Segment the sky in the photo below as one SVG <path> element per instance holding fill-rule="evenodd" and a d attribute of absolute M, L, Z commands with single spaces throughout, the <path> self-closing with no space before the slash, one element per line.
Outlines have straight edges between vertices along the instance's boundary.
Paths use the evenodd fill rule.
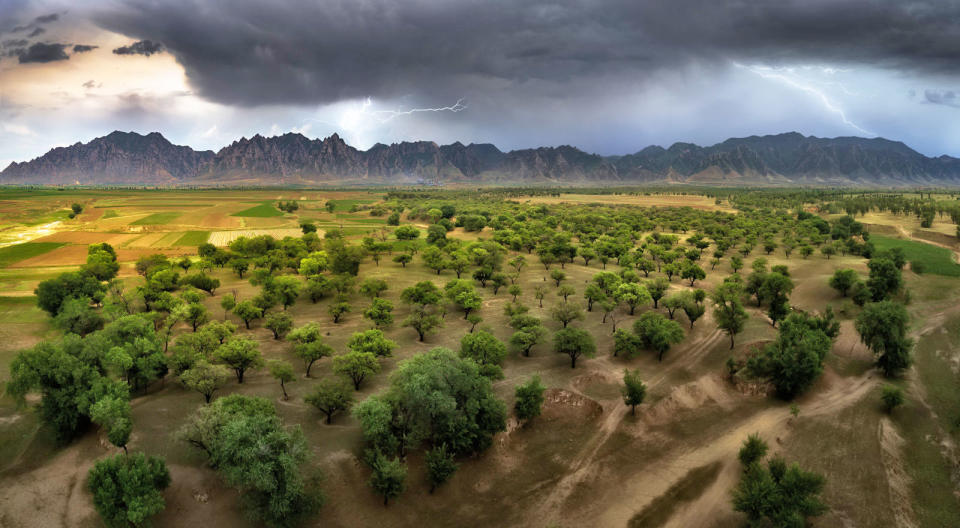
<path fill-rule="evenodd" d="M 0 167 L 39 156 L 51 148 L 90 140 L 116 130 L 161 133 L 175 143 L 214 151 L 242 137 L 298 132 L 315 139 L 337 133 L 356 148 L 408 140 L 495 144 L 503 150 L 567 144 L 604 155 L 633 153 L 651 144 L 666 146 L 678 141 L 709 145 L 728 138 L 795 131 L 815 136 L 879 136 L 902 141 L 925 155 L 960 155 L 960 1 L 807 0 L 363 0 L 85 0 L 0 0 Z"/>

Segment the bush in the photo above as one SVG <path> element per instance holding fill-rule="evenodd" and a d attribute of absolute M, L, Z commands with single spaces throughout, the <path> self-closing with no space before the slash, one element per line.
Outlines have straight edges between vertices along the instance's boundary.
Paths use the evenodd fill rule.
<path fill-rule="evenodd" d="M 891 385 L 885 385 L 882 389 L 881 400 L 885 412 L 889 414 L 896 408 L 904 404 L 905 398 L 903 391 L 899 387 Z"/>
<path fill-rule="evenodd" d="M 917 274 L 923 274 L 926 269 L 924 263 L 919 261 L 910 261 L 910 270 Z"/>
<path fill-rule="evenodd" d="M 171 479 L 163 458 L 136 453 L 131 455 L 119 455 L 98 461 L 90 471 L 88 478 L 88 488 L 92 492 L 94 505 L 106 525 L 112 527 L 149 526 L 149 518 L 163 510 L 166 505 L 161 491 L 170 485 Z"/>

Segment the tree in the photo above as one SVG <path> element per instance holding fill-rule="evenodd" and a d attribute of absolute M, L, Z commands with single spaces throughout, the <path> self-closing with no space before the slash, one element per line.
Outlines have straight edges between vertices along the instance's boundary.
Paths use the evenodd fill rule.
<path fill-rule="evenodd" d="M 645 398 L 647 387 L 641 380 L 639 370 L 633 370 L 625 369 L 623 380 L 624 385 L 621 389 L 622 396 L 625 404 L 631 407 L 631 415 L 635 415 L 635 407 L 642 404 Z"/>
<path fill-rule="evenodd" d="M 592 312 L 593 305 L 598 302 L 601 302 L 607 299 L 607 295 L 601 287 L 595 283 L 591 283 L 587 285 L 584 292 L 584 296 L 587 301 L 587 311 Z"/>
<path fill-rule="evenodd" d="M 329 378 L 324 378 L 318 382 L 314 391 L 304 399 L 305 401 L 325 414 L 327 424 L 332 423 L 332 417 L 339 412 L 349 409 L 354 401 L 350 385 L 344 380 Z"/>
<path fill-rule="evenodd" d="M 475 333 L 468 333 L 461 340 L 460 357 L 472 359 L 479 366 L 481 374 L 494 379 L 501 379 L 503 375 L 501 366 L 507 354 L 506 345 L 486 330 L 482 330 Z"/>
<path fill-rule="evenodd" d="M 684 333 L 680 324 L 675 321 L 669 320 L 657 312 L 645 312 L 633 325 L 634 334 L 639 338 L 641 346 L 656 352 L 660 361 L 673 344 L 681 342 L 684 338 Z"/>
<path fill-rule="evenodd" d="M 738 455 L 739 460 L 745 468 L 765 457 L 769 448 L 767 443 L 760 437 L 758 433 L 750 434 L 743 443 Z"/>
<path fill-rule="evenodd" d="M 695 264 L 691 263 L 687 263 L 681 270 L 681 278 L 690 280 L 690 287 L 694 286 L 696 281 L 704 279 L 706 275 L 703 269 Z"/>
<path fill-rule="evenodd" d="M 102 315 L 92 307 L 90 299 L 86 298 L 67 298 L 61 305 L 59 313 L 56 314 L 53 321 L 54 326 L 68 333 L 72 333 L 83 336 L 100 329 L 104 323 L 104 319 Z"/>
<path fill-rule="evenodd" d="M 118 455 L 97 461 L 88 473 L 87 486 L 93 496 L 93 504 L 107 526 L 120 528 L 150 526 L 149 518 L 165 509 L 163 490 L 170 486 L 171 479 L 163 458 L 137 453 L 130 455 Z"/>
<path fill-rule="evenodd" d="M 224 311 L 224 320 L 226 320 L 229 312 L 233 311 L 237 304 L 235 295 L 224 295 L 220 302 L 221 309 L 222 307 Z"/>
<path fill-rule="evenodd" d="M 346 346 L 352 351 L 359 352 L 370 353 L 377 357 L 389 357 L 396 346 L 395 342 L 386 338 L 381 330 L 375 329 L 371 329 L 365 331 L 353 333 Z"/>
<path fill-rule="evenodd" d="M 215 354 L 216 359 L 224 363 L 233 370 L 236 375 L 238 383 L 242 384 L 245 372 L 249 370 L 261 369 L 264 364 L 257 342 L 246 338 L 234 338 L 226 342 L 218 348 Z"/>
<path fill-rule="evenodd" d="M 584 318 L 583 310 L 580 306 L 574 303 L 563 301 L 554 306 L 551 310 L 551 317 L 555 320 L 561 323 L 563 328 L 567 328 L 569 323 Z"/>
<path fill-rule="evenodd" d="M 250 300 L 245 300 L 236 304 L 233 309 L 233 313 L 242 320 L 243 320 L 247 329 L 250 329 L 250 322 L 260 318 L 263 316 L 263 309 L 257 306 Z"/>
<path fill-rule="evenodd" d="M 539 304 L 539 308 L 543 308 L 543 300 L 545 296 L 545 290 L 543 286 L 538 285 L 535 288 L 534 294 L 536 299 L 537 299 Z"/>
<path fill-rule="evenodd" d="M 378 298 L 382 293 L 388 289 L 387 282 L 381 279 L 369 278 L 362 282 L 359 289 L 361 294 L 362 294 L 373 299 Z"/>
<path fill-rule="evenodd" d="M 896 293 L 902 288 L 903 282 L 901 269 L 892 259 L 884 257 L 878 257 L 868 260 L 869 276 L 866 284 L 872 295 L 872 300 L 875 302 L 886 300 L 892 295 Z"/>
<path fill-rule="evenodd" d="M 438 275 L 445 269 L 447 269 L 447 260 L 445 255 L 440 248 L 434 246 L 430 246 L 421 253 L 421 258 L 427 267 L 435 271 Z"/>
<path fill-rule="evenodd" d="M 855 322 L 855 327 L 859 334 L 862 342 L 877 356 L 877 365 L 887 377 L 894 377 L 911 365 L 911 350 L 913 346 L 913 340 L 907 335 L 909 320 L 909 316 L 905 308 L 902 304 L 891 301 L 881 301 L 865 305 L 863 310 L 858 316 Z"/>
<path fill-rule="evenodd" d="M 559 269 L 553 269 L 550 273 L 550 277 L 555 283 L 556 287 L 559 287 L 561 285 L 562 281 L 566 279 L 566 273 Z"/>
<path fill-rule="evenodd" d="M 859 277 L 855 270 L 851 269 L 840 269 L 835 271 L 829 282 L 829 286 L 839 292 L 842 297 L 846 297 L 851 288 L 859 281 Z"/>
<path fill-rule="evenodd" d="M 393 324 L 393 317 L 392 313 L 393 307 L 393 303 L 388 300 L 380 298 L 375 298 L 370 307 L 363 314 L 364 317 L 371 320 L 377 328 L 386 328 Z"/>
<path fill-rule="evenodd" d="M 455 461 L 453 454 L 447 448 L 445 444 L 430 449 L 426 452 L 424 457 L 427 469 L 427 477 L 430 488 L 431 495 L 436 488 L 444 483 L 459 469 L 459 465 Z"/>
<path fill-rule="evenodd" d="M 188 369 L 182 372 L 180 376 L 181 383 L 187 388 L 198 392 L 204 396 L 206 403 L 210 403 L 213 393 L 224 385 L 229 375 L 229 371 L 225 366 L 210 364 L 206 360 L 201 359 Z"/>
<path fill-rule="evenodd" d="M 293 354 L 304 362 L 305 370 L 305 376 L 309 378 L 311 369 L 314 363 L 324 357 L 328 357 L 334 354 L 333 348 L 323 342 L 322 331 L 317 323 L 307 323 L 306 325 L 297 328 L 291 331 L 287 336 L 287 340 L 294 343 Z"/>
<path fill-rule="evenodd" d="M 748 316 L 743 307 L 741 299 L 742 291 L 741 287 L 734 283 L 730 282 L 723 284 L 714 291 L 711 297 L 715 305 L 714 315 L 718 328 L 725 331 L 730 338 L 730 349 L 734 347 L 734 337 L 743 330 Z"/>
<path fill-rule="evenodd" d="M 833 318 L 832 312 L 828 312 L 825 317 L 813 317 L 803 313 L 793 313 L 782 323 L 776 340 L 764 346 L 759 353 L 749 358 L 746 366 L 754 376 L 770 378 L 780 398 L 790 399 L 803 392 L 819 377 L 823 370 L 823 363 L 833 344 L 833 340 L 839 332 L 839 325 Z"/>
<path fill-rule="evenodd" d="M 401 292 L 401 299 L 404 303 L 424 307 L 430 305 L 435 305 L 439 303 L 441 299 L 441 295 L 440 291 L 432 281 L 421 281 L 412 286 L 405 289 Z"/>
<path fill-rule="evenodd" d="M 517 329 L 510 339 L 510 344 L 518 351 L 522 353 L 525 357 L 529 357 L 532 348 L 543 341 L 546 335 L 546 329 L 540 324 L 538 319 L 538 324 L 524 327 Z"/>
<path fill-rule="evenodd" d="M 888 414 L 892 413 L 894 409 L 904 404 L 905 400 L 903 391 L 898 387 L 891 385 L 885 385 L 882 389 L 881 398 L 884 410 Z"/>
<path fill-rule="evenodd" d="M 554 338 L 554 352 L 569 355 L 571 362 L 571 368 L 575 368 L 577 359 L 582 356 L 591 357 L 595 357 L 596 346 L 591 334 L 585 330 L 574 328 L 564 328 L 555 333 Z"/>
<path fill-rule="evenodd" d="M 561 285 L 557 290 L 557 295 L 563 298 L 563 302 L 567 302 L 568 298 L 576 293 L 576 291 L 574 287 L 570 285 Z"/>
<path fill-rule="evenodd" d="M 381 367 L 376 355 L 370 352 L 364 352 L 352 350 L 350 352 L 333 357 L 333 372 L 347 377 L 353 382 L 354 390 L 359 391 L 362 381 L 368 376 L 379 372 Z"/>
<path fill-rule="evenodd" d="M 297 278 L 290 276 L 281 276 L 275 278 L 272 283 L 272 292 L 277 296 L 279 301 L 283 306 L 285 310 L 295 303 L 301 292 L 302 286 L 301 282 Z"/>
<path fill-rule="evenodd" d="M 528 422 L 541 414 L 542 406 L 544 399 L 544 394 L 546 387 L 542 384 L 539 376 L 533 376 L 527 382 L 515 387 L 515 399 L 514 412 L 517 418 L 522 422 Z"/>
<path fill-rule="evenodd" d="M 408 253 L 402 253 L 393 257 L 393 262 L 400 263 L 403 268 L 409 263 L 413 260 L 413 256 Z"/>
<path fill-rule="evenodd" d="M 293 320 L 291 316 L 285 312 L 273 312 L 267 315 L 264 326 L 273 332 L 274 338 L 275 340 L 279 340 L 287 334 L 293 326 Z"/>
<path fill-rule="evenodd" d="M 695 301 L 694 295 L 684 296 L 684 301 L 682 307 L 683 310 L 690 323 L 690 328 L 693 329 L 695 321 L 705 314 L 706 309 L 704 305 Z"/>
<path fill-rule="evenodd" d="M 648 302 L 652 301 L 652 297 L 645 287 L 636 283 L 623 283 L 618 286 L 615 296 L 618 302 L 623 303 L 630 307 L 630 315 L 634 315 L 636 307 Z"/>
<path fill-rule="evenodd" d="M 238 276 L 241 280 L 243 278 L 243 274 L 249 269 L 249 262 L 245 259 L 239 258 L 235 258 L 230 261 L 230 267 Z"/>
<path fill-rule="evenodd" d="M 352 311 L 350 304 L 342 298 L 338 298 L 329 306 L 327 311 L 333 318 L 333 323 L 338 324 L 344 315 Z"/>
<path fill-rule="evenodd" d="M 444 288 L 445 296 L 460 309 L 464 311 L 465 320 L 473 310 L 479 309 L 482 305 L 482 298 L 475 290 L 473 284 L 466 280 L 457 279 L 448 283 Z"/>
<path fill-rule="evenodd" d="M 384 506 L 388 505 L 389 499 L 398 497 L 405 490 L 405 481 L 407 474 L 407 469 L 405 464 L 401 461 L 399 457 L 389 458 L 380 453 L 375 453 L 371 462 L 371 467 L 373 471 L 369 482 L 371 487 L 379 494 L 384 497 Z"/>
<path fill-rule="evenodd" d="M 668 313 L 669 319 L 673 320 L 675 311 L 682 308 L 686 300 L 684 294 L 688 292 L 677 292 L 668 296 L 663 300 L 664 306 Z"/>
<path fill-rule="evenodd" d="M 117 447 L 123 449 L 127 454 L 127 445 L 132 429 L 131 409 L 128 395 L 104 396 L 95 402 L 90 408 L 90 417 L 92 422 L 101 426 L 107 433 L 108 441 Z"/>
<path fill-rule="evenodd" d="M 734 510 L 745 513 L 750 526 L 769 526 L 798 527 L 807 525 L 807 518 L 823 514 L 829 508 L 819 499 L 825 484 L 824 477 L 816 473 L 804 471 L 796 463 L 788 467 L 784 460 L 778 457 L 769 460 L 765 468 L 759 460 L 747 466 L 738 485 L 733 492 L 732 502 Z"/>
<path fill-rule="evenodd" d="M 53 316 L 58 314 L 64 302 L 70 298 L 88 298 L 94 303 L 100 303 L 104 298 L 106 291 L 106 286 L 89 271 L 81 270 L 82 271 L 61 273 L 57 277 L 40 282 L 34 292 L 37 297 L 37 303 L 39 307 Z"/>
<path fill-rule="evenodd" d="M 268 369 L 271 375 L 272 376 L 279 381 L 283 394 L 283 399 L 288 401 L 289 397 L 285 389 L 285 385 L 286 383 L 295 381 L 293 367 L 289 362 L 281 360 L 270 360 L 268 363 Z"/>

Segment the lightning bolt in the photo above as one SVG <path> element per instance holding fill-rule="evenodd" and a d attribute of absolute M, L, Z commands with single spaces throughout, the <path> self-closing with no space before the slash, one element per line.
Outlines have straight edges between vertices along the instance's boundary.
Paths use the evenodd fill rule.
<path fill-rule="evenodd" d="M 381 110 L 367 111 L 372 104 L 371 99 L 367 97 L 362 106 L 361 112 L 366 114 L 372 116 L 382 123 L 386 123 L 400 116 L 409 115 L 426 112 L 447 112 L 457 113 L 462 111 L 467 108 L 463 98 L 458 99 L 453 105 L 449 106 L 434 108 L 416 108 L 405 110 Z"/>
<path fill-rule="evenodd" d="M 735 66 L 746 70 L 765 79 L 776 81 L 809 94 L 820 101 L 823 106 L 830 112 L 835 114 L 841 119 L 843 123 L 860 132 L 870 136 L 877 135 L 857 125 L 848 118 L 844 110 L 823 91 L 806 80 L 789 76 L 795 72 L 792 68 L 778 69 L 762 66 L 748 66 L 734 62 Z M 825 70 L 825 73 L 833 73 L 839 70 Z"/>

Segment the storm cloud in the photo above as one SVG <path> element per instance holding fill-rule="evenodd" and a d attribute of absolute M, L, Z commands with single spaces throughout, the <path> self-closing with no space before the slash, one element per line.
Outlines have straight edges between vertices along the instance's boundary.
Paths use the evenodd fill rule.
<path fill-rule="evenodd" d="M 114 48 L 113 53 L 119 55 L 141 55 L 149 57 L 151 54 L 159 53 L 163 50 L 163 46 L 159 43 L 148 40 L 141 40 L 130 45 Z"/>
<path fill-rule="evenodd" d="M 828 0 L 675 0 L 671 2 L 626 0 L 527 2 L 484 0 L 401 2 L 384 0 L 307 4 L 294 0 L 265 3 L 251 0 L 203 2 L 127 0 L 93 16 L 104 29 L 161 42 L 175 56 L 200 94 L 214 101 L 245 106 L 282 103 L 327 103 L 356 96 L 394 97 L 427 87 L 440 96 L 455 97 L 477 83 L 524 85 L 561 84 L 572 78 L 612 77 L 642 81 L 653 72 L 692 64 L 711 65 L 735 61 L 776 65 L 803 62 L 828 62 L 832 64 L 868 64 L 876 67 L 951 74 L 960 71 L 960 6 L 954 2 L 918 1 Z"/>
<path fill-rule="evenodd" d="M 34 63 L 45 63 L 66 60 L 70 59 L 65 50 L 68 44 L 50 43 L 35 43 L 25 49 L 19 52 L 18 57 L 19 63 L 23 64 Z"/>

